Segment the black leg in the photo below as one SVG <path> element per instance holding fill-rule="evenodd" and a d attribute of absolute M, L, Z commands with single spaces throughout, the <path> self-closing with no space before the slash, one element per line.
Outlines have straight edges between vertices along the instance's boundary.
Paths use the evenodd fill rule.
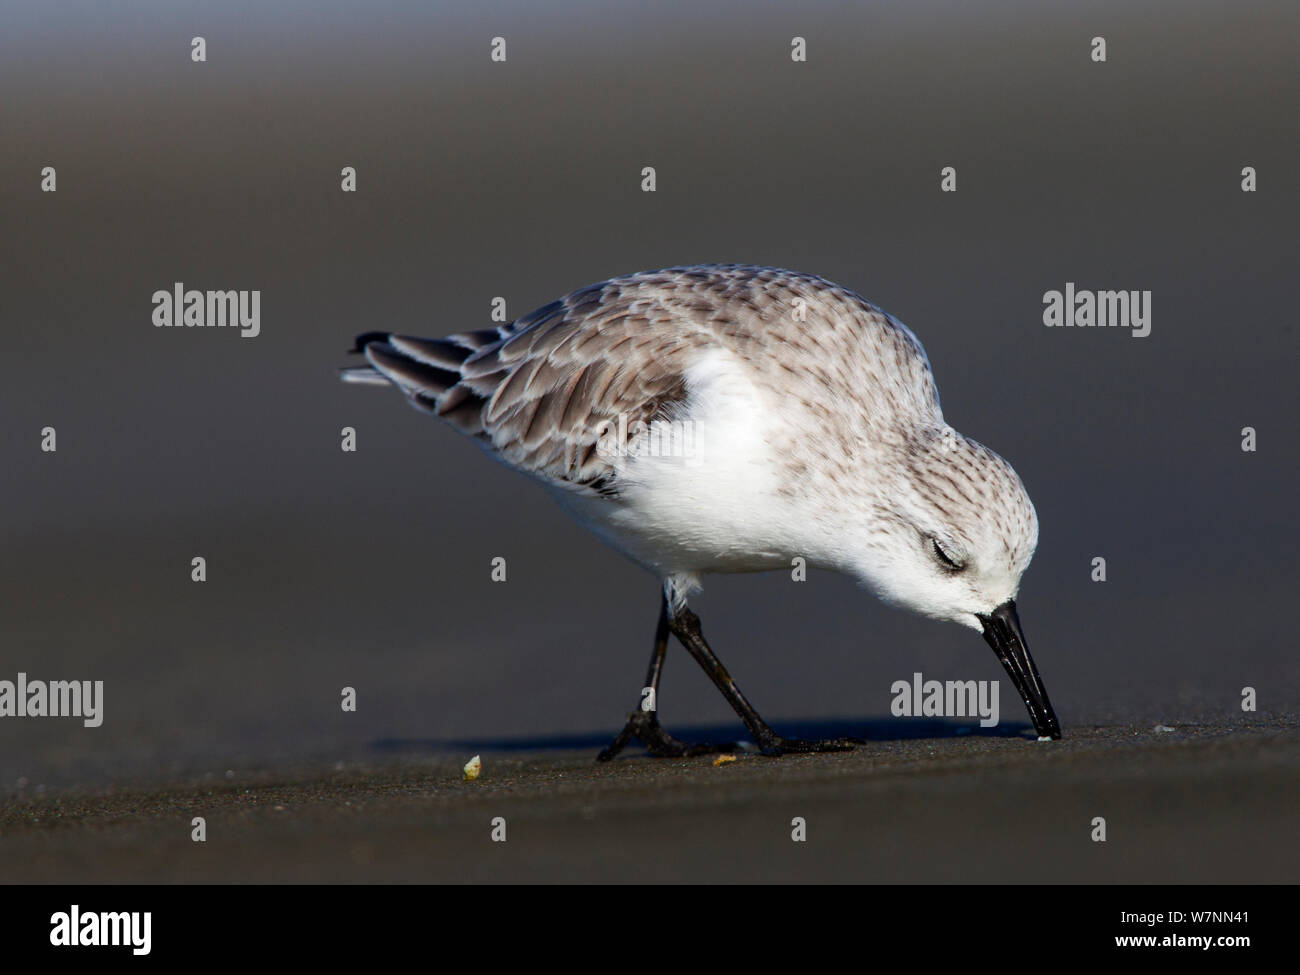
<path fill-rule="evenodd" d="M 723 665 L 704 640 L 699 618 L 690 609 L 683 607 L 679 613 L 668 619 L 668 627 L 706 672 L 745 724 L 764 755 L 778 755 L 788 752 L 817 752 L 850 750 L 861 741 L 853 739 L 805 740 L 784 738 L 776 734 L 762 719 L 740 690 Z"/>
<path fill-rule="evenodd" d="M 644 699 L 628 717 L 628 722 L 613 742 L 598 755 L 598 761 L 607 761 L 613 758 L 635 738 L 644 743 L 650 754 L 657 757 L 683 757 L 736 750 L 736 743 L 714 744 L 689 744 L 679 741 L 661 728 L 657 716 L 658 689 L 670 631 L 670 624 L 667 597 L 663 596 L 655 643 L 644 687 L 652 688 L 654 707 L 644 710 Z"/>

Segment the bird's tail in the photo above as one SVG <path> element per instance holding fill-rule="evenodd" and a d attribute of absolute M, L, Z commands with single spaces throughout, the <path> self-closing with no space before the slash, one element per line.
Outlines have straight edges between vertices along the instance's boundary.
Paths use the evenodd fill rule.
<path fill-rule="evenodd" d="M 481 361 L 507 337 L 500 329 L 488 329 L 436 339 L 419 338 L 375 331 L 360 334 L 350 352 L 365 355 L 368 365 L 341 368 L 341 380 L 354 383 L 397 386 L 417 408 L 446 419 L 467 434 L 478 435 L 483 432 L 482 409 L 503 377 L 493 359 Z M 465 371 L 465 365 L 472 359 L 479 360 L 479 367 Z"/>

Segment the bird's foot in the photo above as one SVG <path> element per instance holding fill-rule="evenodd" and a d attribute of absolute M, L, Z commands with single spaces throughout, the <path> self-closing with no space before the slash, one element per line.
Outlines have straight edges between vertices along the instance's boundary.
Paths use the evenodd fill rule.
<path fill-rule="evenodd" d="M 836 752 L 853 750 L 856 746 L 865 743 L 862 739 L 852 738 L 843 738 L 812 740 L 793 738 L 785 738 L 774 734 L 769 737 L 765 736 L 757 743 L 761 754 L 765 756 L 773 757 L 788 753 Z"/>
<path fill-rule="evenodd" d="M 689 757 L 714 753 L 735 751 L 739 748 L 736 743 L 711 744 L 707 743 L 691 744 L 680 741 L 668 733 L 660 726 L 656 713 L 638 710 L 629 714 L 627 724 L 611 744 L 598 755 L 597 761 L 608 761 L 616 756 L 635 738 L 642 742 L 652 757 Z"/>

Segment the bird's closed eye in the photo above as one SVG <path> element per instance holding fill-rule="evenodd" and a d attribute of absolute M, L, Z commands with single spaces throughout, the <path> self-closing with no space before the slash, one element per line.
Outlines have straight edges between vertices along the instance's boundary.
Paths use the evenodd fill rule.
<path fill-rule="evenodd" d="M 957 572 L 965 569 L 965 563 L 959 558 L 945 549 L 940 541 L 936 538 L 931 538 L 931 549 L 936 558 L 944 568 L 950 571 Z"/>

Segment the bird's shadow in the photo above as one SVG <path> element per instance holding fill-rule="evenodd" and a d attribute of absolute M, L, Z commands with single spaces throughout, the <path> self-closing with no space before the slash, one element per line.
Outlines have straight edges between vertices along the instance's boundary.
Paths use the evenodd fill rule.
<path fill-rule="evenodd" d="M 977 717 L 965 720 L 932 718 L 903 720 L 882 719 L 848 719 L 788 720 L 777 722 L 775 729 L 783 736 L 811 739 L 858 738 L 868 743 L 964 737 L 1005 738 L 1037 737 L 1031 725 L 1024 723 L 1004 723 L 988 728 L 979 727 Z M 387 738 L 372 741 L 371 748 L 379 752 L 457 752 L 466 751 L 496 753 L 600 749 L 610 744 L 619 729 L 612 725 L 607 731 L 573 734 L 453 739 Z M 745 740 L 750 737 L 742 725 L 725 724 L 676 727 L 669 729 L 674 736 L 685 742 L 728 742 Z"/>

